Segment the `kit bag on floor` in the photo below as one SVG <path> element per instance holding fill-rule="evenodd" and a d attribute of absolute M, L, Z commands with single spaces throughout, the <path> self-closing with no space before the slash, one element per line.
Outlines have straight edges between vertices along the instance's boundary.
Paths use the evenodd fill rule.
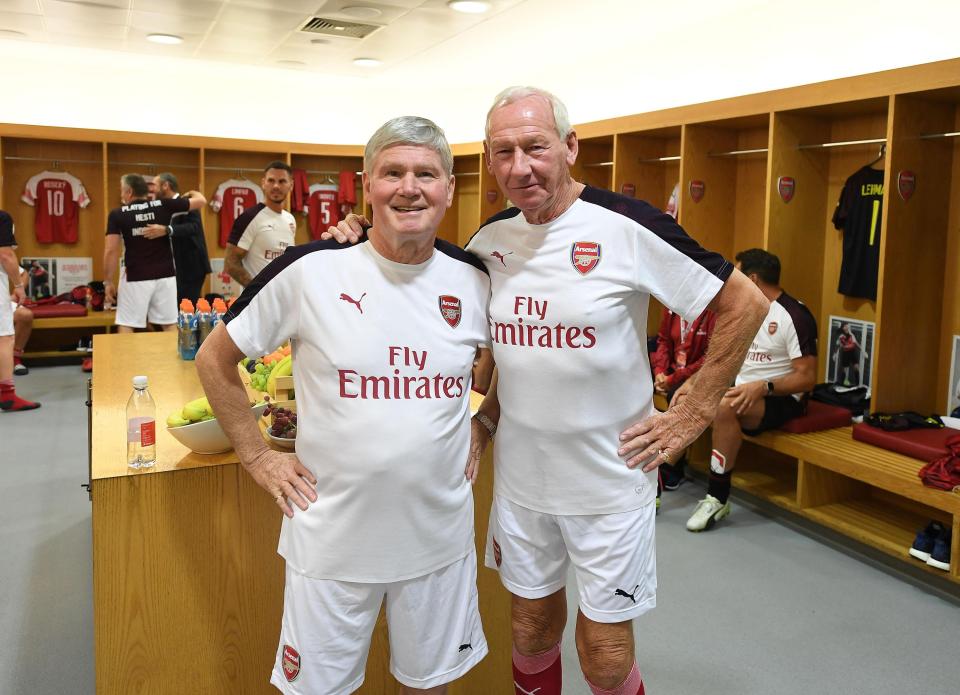
<path fill-rule="evenodd" d="M 946 443 L 948 451 L 947 455 L 928 464 L 919 471 L 919 475 L 924 485 L 939 489 L 960 492 L 960 435 L 956 435 L 949 438 Z"/>

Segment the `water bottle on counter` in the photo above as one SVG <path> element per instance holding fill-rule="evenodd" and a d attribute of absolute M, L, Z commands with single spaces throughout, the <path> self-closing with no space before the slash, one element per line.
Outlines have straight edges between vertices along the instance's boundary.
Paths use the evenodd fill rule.
<path fill-rule="evenodd" d="M 182 360 L 194 360 L 198 347 L 198 335 L 197 316 L 192 302 L 185 298 L 181 300 L 177 324 L 178 328 L 178 354 Z"/>
<path fill-rule="evenodd" d="M 198 349 L 209 334 L 213 327 L 211 308 L 209 302 L 204 298 L 198 298 L 196 306 L 196 315 L 198 335 Z"/>
<path fill-rule="evenodd" d="M 223 299 L 219 298 L 215 298 L 212 304 L 211 321 L 211 330 L 216 327 L 216 325 L 222 321 L 224 315 L 227 311 L 227 306 Z"/>
<path fill-rule="evenodd" d="M 156 405 L 147 389 L 148 381 L 147 376 L 134 376 L 133 381 L 133 390 L 126 407 L 127 433 L 127 465 L 132 468 L 147 468 L 153 466 L 156 461 Z"/>

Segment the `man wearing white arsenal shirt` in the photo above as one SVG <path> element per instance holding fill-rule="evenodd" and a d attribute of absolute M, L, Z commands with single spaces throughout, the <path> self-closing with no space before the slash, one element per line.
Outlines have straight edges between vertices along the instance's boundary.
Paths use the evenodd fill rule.
<path fill-rule="evenodd" d="M 361 686 L 372 630 L 384 599 L 391 640 L 391 670 L 406 692 L 445 693 L 447 684 L 464 674 L 488 652 L 478 613 L 471 485 L 477 469 L 468 455 L 472 440 L 483 428 L 468 417 L 471 370 L 478 352 L 490 343 L 486 315 L 490 281 L 481 263 L 458 247 L 436 239 L 436 231 L 453 195 L 452 156 L 442 131 L 427 119 L 403 116 L 379 128 L 365 148 L 363 183 L 378 222 L 356 247 L 318 241 L 290 249 L 254 278 L 197 355 L 198 370 L 208 397 L 246 469 L 286 513 L 278 550 L 286 561 L 286 592 L 280 644 L 271 682 L 285 693 L 349 693 Z M 235 362 L 244 357 L 264 354 L 289 338 L 293 349 L 299 425 L 295 455 L 270 451 L 252 423 Z"/>
<path fill-rule="evenodd" d="M 579 148 L 563 103 L 544 90 L 519 86 L 500 93 L 488 114 L 484 147 L 487 165 L 504 194 L 517 206 L 492 217 L 466 247 L 484 261 L 491 276 L 490 329 L 499 376 L 476 416 L 493 434 L 500 426 L 495 448 L 496 494 L 489 525 L 487 565 L 498 568 L 504 585 L 512 592 L 513 674 L 517 694 L 561 695 L 560 641 L 566 620 L 565 572 L 572 562 L 578 576 L 579 606 L 576 635 L 581 668 L 593 693 L 635 695 L 645 691 L 634 655 L 632 621 L 655 604 L 654 508 L 657 466 L 680 454 L 710 424 L 720 400 L 737 371 L 769 305 L 758 290 L 724 258 L 701 248 L 668 216 L 644 202 L 579 184 L 569 174 Z M 686 383 L 688 398 L 662 414 L 654 413 L 652 379 L 646 351 L 647 304 L 650 295 L 691 321 L 709 306 L 717 315 L 715 333 L 701 371 Z M 349 238 L 350 218 L 339 226 L 340 238 Z"/>
<path fill-rule="evenodd" d="M 741 444 L 743 433 L 750 435 L 777 428 L 805 412 L 807 398 L 816 381 L 817 347 L 817 328 L 815 318 L 806 306 L 786 293 L 780 286 L 780 260 L 774 255 L 761 249 L 749 249 L 736 255 L 737 266 L 760 290 L 770 302 L 769 312 L 755 337 L 733 387 L 725 394 L 713 423 L 711 465 L 708 493 L 698 504 L 687 523 L 687 529 L 695 532 L 707 530 L 728 515 L 732 473 Z"/>

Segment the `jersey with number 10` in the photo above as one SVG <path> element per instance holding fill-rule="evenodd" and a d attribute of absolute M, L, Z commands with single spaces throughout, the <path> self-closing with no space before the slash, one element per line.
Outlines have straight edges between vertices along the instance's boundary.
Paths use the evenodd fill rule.
<path fill-rule="evenodd" d="M 79 208 L 86 208 L 90 201 L 81 181 L 69 173 L 44 171 L 29 179 L 21 197 L 23 202 L 36 208 L 35 219 L 35 230 L 38 243 L 65 243 L 72 244 L 78 241 Z"/>
<path fill-rule="evenodd" d="M 881 219 L 884 183 L 884 172 L 865 166 L 849 177 L 845 183 L 832 221 L 836 229 L 843 230 L 843 255 L 838 290 L 843 295 L 876 300 L 879 258 Z"/>
<path fill-rule="evenodd" d="M 336 226 L 340 219 L 340 210 L 338 200 L 338 186 L 331 184 L 314 184 L 309 187 L 309 192 L 305 212 L 308 216 L 309 226 L 311 237 L 316 240 L 331 226 Z"/>
<path fill-rule="evenodd" d="M 248 180 L 238 179 L 230 179 L 220 185 L 210 203 L 212 209 L 220 214 L 220 226 L 219 245 L 225 249 L 235 221 L 244 211 L 256 204 L 264 202 L 264 196 L 261 188 L 256 184 Z"/>

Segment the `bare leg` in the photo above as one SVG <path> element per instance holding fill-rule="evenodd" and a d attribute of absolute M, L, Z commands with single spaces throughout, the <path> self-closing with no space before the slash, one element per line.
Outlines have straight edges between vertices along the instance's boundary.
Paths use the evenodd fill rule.
<path fill-rule="evenodd" d="M 15 333 L 14 342 L 14 350 L 20 352 L 24 350 L 32 331 L 34 315 L 32 311 L 23 307 L 18 307 L 13 316 L 14 320 Z"/>
<path fill-rule="evenodd" d="M 542 599 L 527 599 L 512 595 L 512 628 L 514 645 L 521 654 L 528 656 L 540 654 L 554 647 L 561 640 L 566 621 L 566 594 L 564 588 Z"/>
<path fill-rule="evenodd" d="M 615 623 L 598 623 L 588 618 L 578 611 L 576 631 L 576 642 L 581 668 L 585 677 L 590 684 L 606 690 L 612 690 L 624 682 L 632 670 L 635 659 L 632 620 Z"/>

